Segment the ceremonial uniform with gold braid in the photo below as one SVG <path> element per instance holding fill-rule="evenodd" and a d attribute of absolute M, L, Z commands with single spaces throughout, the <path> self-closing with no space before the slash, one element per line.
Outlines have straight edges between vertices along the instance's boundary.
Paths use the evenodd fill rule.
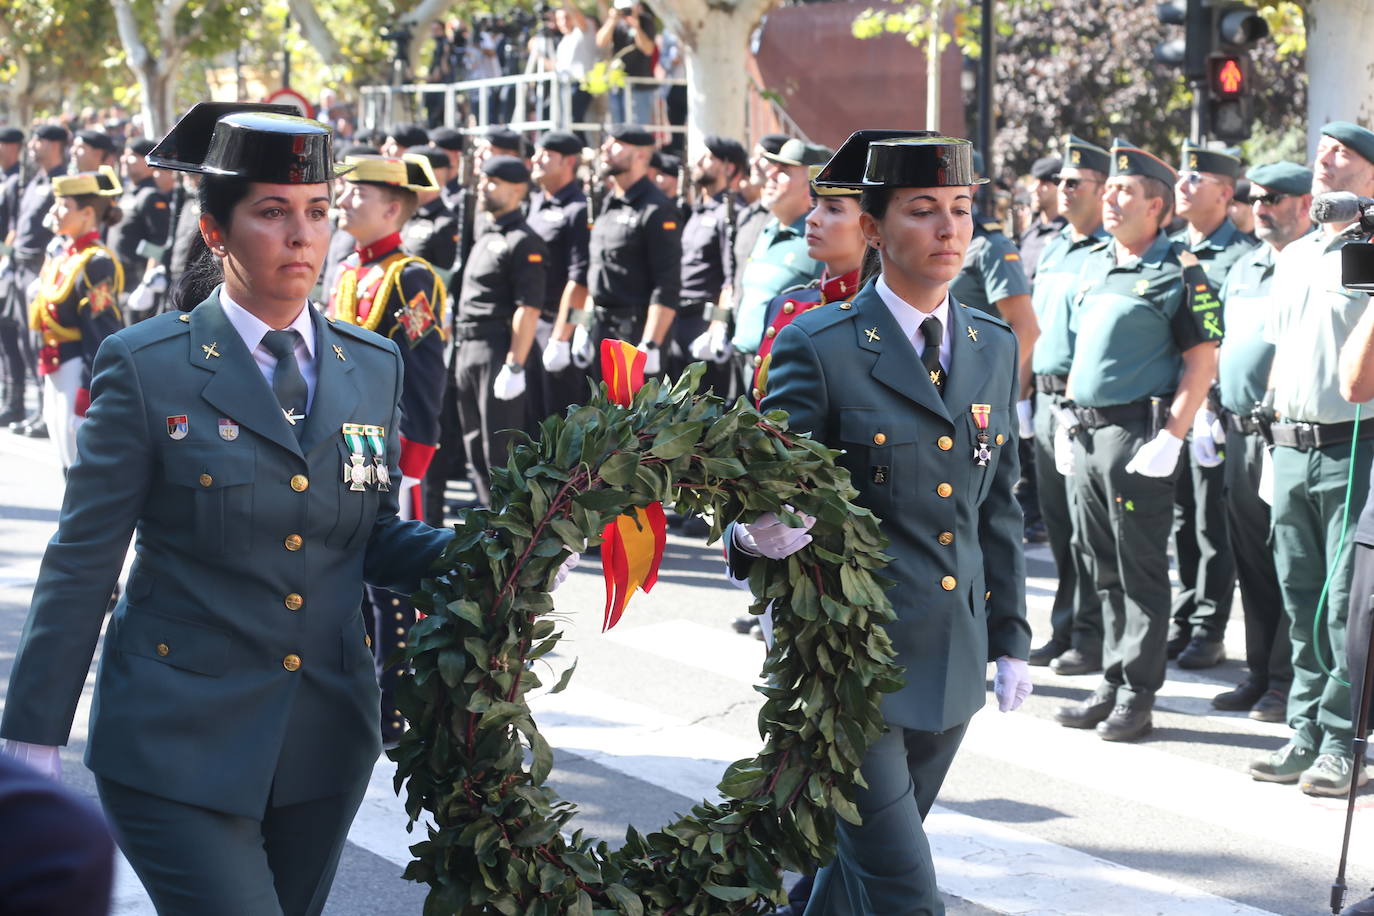
<path fill-rule="evenodd" d="M 771 353 L 776 336 L 799 315 L 818 306 L 852 298 L 858 291 L 860 270 L 855 270 L 838 277 L 823 276 L 816 281 L 784 291 L 768 304 L 766 316 L 767 326 L 757 354 L 751 396 L 757 405 L 765 395 L 768 371 L 771 361 Z"/>

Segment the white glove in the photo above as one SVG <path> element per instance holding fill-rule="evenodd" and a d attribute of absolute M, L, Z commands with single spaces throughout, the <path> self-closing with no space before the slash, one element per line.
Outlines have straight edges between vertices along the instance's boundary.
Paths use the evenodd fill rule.
<path fill-rule="evenodd" d="M 571 357 L 573 364 L 582 369 L 590 367 L 596 358 L 596 350 L 595 343 L 588 329 L 584 326 L 578 325 L 574 332 L 571 343 Z"/>
<path fill-rule="evenodd" d="M 1032 401 L 1028 399 L 1017 401 L 1016 408 L 1020 439 L 1029 440 L 1034 438 L 1033 412 Z"/>
<path fill-rule="evenodd" d="M 562 563 L 557 571 L 552 585 L 549 591 L 554 591 L 558 589 L 568 577 L 573 569 L 579 565 L 580 561 L 580 553 L 571 553 L 567 559 Z"/>
<path fill-rule="evenodd" d="M 1218 442 L 1214 435 L 1214 427 L 1216 423 L 1216 417 L 1213 411 L 1203 407 L 1196 412 L 1192 428 L 1191 450 L 1195 462 L 1201 467 L 1210 468 L 1220 465 L 1224 460 L 1224 455 L 1218 450 Z"/>
<path fill-rule="evenodd" d="M 550 340 L 543 354 L 542 362 L 545 369 L 550 373 L 558 373 L 568 368 L 572 363 L 571 348 L 571 342 L 567 340 L 560 341 Z"/>
<path fill-rule="evenodd" d="M 1268 505 L 1272 506 L 1274 498 L 1274 469 L 1272 455 L 1272 448 L 1266 447 L 1263 452 L 1261 464 L 1261 473 L 1257 491 L 1258 497 Z"/>
<path fill-rule="evenodd" d="M 1067 429 L 1062 426 L 1057 426 L 1054 433 L 1053 446 L 1054 462 L 1056 470 L 1064 477 L 1072 477 L 1075 472 L 1075 461 L 1074 446 Z"/>
<path fill-rule="evenodd" d="M 55 781 L 61 781 L 61 767 L 60 748 L 53 746 L 40 745 L 10 740 L 4 745 L 4 754 L 26 765 L 43 775 Z"/>
<path fill-rule="evenodd" d="M 0 277 L 4 277 L 12 272 L 12 261 L 10 255 L 0 256 Z"/>
<path fill-rule="evenodd" d="M 776 560 L 785 558 L 801 549 L 811 542 L 810 529 L 814 526 L 816 519 L 804 513 L 797 513 L 803 520 L 803 526 L 799 528 L 790 527 L 773 512 L 765 512 L 753 523 L 741 523 L 731 526 L 735 545 L 747 554 Z"/>
<path fill-rule="evenodd" d="M 493 383 L 493 395 L 499 400 L 507 401 L 515 399 L 524 393 L 526 389 L 526 374 L 523 368 L 518 371 L 513 371 L 509 365 L 503 365 Z"/>
<path fill-rule="evenodd" d="M 657 375 L 661 370 L 661 348 L 653 344 L 652 340 L 642 340 L 637 346 L 638 350 L 646 355 L 646 360 L 643 372 L 646 376 Z"/>
<path fill-rule="evenodd" d="M 1000 712 L 1016 711 L 1033 690 L 1027 661 L 1009 656 L 1001 656 L 996 661 L 996 672 L 993 684 L 994 693 L 998 701 Z"/>
<path fill-rule="evenodd" d="M 1160 430 L 1155 438 L 1143 444 L 1125 467 L 1126 472 L 1154 478 L 1166 478 L 1175 471 L 1184 440 L 1164 430 Z"/>
<path fill-rule="evenodd" d="M 713 323 L 706 331 L 694 339 L 689 349 L 693 358 L 699 360 L 708 360 L 719 364 L 729 360 L 732 348 L 729 341 L 725 324 L 721 323 Z"/>
<path fill-rule="evenodd" d="M 158 294 L 165 292 L 168 286 L 168 280 L 166 268 L 159 264 L 154 267 L 144 278 L 141 285 L 145 285 L 149 287 L 153 293 Z"/>
<path fill-rule="evenodd" d="M 150 310 L 156 303 L 156 293 L 145 283 L 140 284 L 131 292 L 126 304 L 126 310 L 140 313 Z"/>

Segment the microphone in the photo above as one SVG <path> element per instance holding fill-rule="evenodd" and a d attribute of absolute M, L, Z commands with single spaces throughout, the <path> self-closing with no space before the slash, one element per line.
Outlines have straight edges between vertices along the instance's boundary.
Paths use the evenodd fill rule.
<path fill-rule="evenodd" d="M 1366 231 L 1370 231 L 1370 227 L 1374 227 L 1374 199 L 1363 197 L 1347 191 L 1324 193 L 1315 197 L 1310 208 L 1309 214 L 1311 221 L 1319 223 L 1349 223 L 1359 219 Z"/>

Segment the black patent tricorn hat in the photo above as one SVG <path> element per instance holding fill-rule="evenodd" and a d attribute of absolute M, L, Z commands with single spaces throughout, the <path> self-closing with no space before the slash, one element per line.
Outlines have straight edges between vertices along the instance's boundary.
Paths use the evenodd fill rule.
<path fill-rule="evenodd" d="M 863 188 L 869 144 L 883 140 L 935 136 L 935 132 L 922 130 L 876 129 L 857 130 L 849 136 L 814 178 L 812 183 L 818 188 Z"/>
<path fill-rule="evenodd" d="M 146 157 L 148 165 L 158 168 L 281 184 L 314 184 L 328 181 L 343 173 L 331 160 L 332 129 L 320 122 L 297 116 L 291 106 L 241 102 L 224 103 L 202 102 L 192 107 Z"/>
<path fill-rule="evenodd" d="M 910 187 L 923 188 L 968 186 L 986 184 L 990 179 L 978 177 L 974 168 L 972 143 L 966 139 L 943 136 L 925 136 L 882 140 L 870 143 L 862 188 L 891 188 Z"/>

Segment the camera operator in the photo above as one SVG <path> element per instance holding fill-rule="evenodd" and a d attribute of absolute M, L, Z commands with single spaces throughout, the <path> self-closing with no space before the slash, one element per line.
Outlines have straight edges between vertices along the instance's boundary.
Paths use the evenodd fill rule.
<path fill-rule="evenodd" d="M 1270 298 L 1275 308 L 1265 337 L 1276 345 L 1268 384 L 1272 390 L 1273 542 L 1277 575 L 1291 624 L 1293 678 L 1286 715 L 1294 733 L 1285 746 L 1251 764 L 1251 776 L 1264 782 L 1298 783 L 1306 795 L 1346 796 L 1353 777 L 1360 786 L 1368 780 L 1363 761 L 1354 761 L 1351 748 L 1354 734 L 1346 653 L 1346 623 L 1352 588 L 1352 551 L 1344 550 L 1346 512 L 1356 518 L 1365 506 L 1366 488 L 1355 488 L 1346 502 L 1349 479 L 1368 479 L 1374 444 L 1352 443 L 1356 408 L 1341 393 L 1369 398 L 1363 378 L 1342 379 L 1340 368 L 1362 362 L 1355 358 L 1340 359 L 1343 348 L 1358 353 L 1359 328 L 1368 326 L 1368 295 L 1342 288 L 1340 280 L 1341 248 L 1350 240 L 1339 225 L 1326 224 L 1320 231 L 1292 241 L 1279 255 Z M 1323 126 L 1314 164 L 1313 195 L 1339 191 L 1374 196 L 1374 132 L 1343 121 Z M 1358 439 L 1367 441 L 1374 432 L 1374 422 L 1358 428 Z M 1362 526 L 1354 540 L 1372 544 L 1370 528 Z"/>
<path fill-rule="evenodd" d="M 446 84 L 462 80 L 463 63 L 461 50 L 451 39 L 447 25 L 440 19 L 431 24 L 432 47 L 430 64 L 426 79 L 431 84 Z M 444 92 L 427 92 L 425 96 L 428 129 L 438 127 L 444 123 Z"/>
<path fill-rule="evenodd" d="M 614 60 L 619 59 L 627 78 L 652 78 L 656 32 L 654 17 L 638 0 L 615 0 L 613 7 L 608 9 L 604 0 L 597 0 L 602 23 L 596 34 L 596 45 L 604 51 L 609 49 Z M 652 84 L 628 83 L 628 89 L 610 93 L 611 121 L 617 124 L 629 122 L 645 126 L 654 124 L 654 102 L 656 91 Z M 630 110 L 626 110 L 627 92 L 630 99 Z"/>

